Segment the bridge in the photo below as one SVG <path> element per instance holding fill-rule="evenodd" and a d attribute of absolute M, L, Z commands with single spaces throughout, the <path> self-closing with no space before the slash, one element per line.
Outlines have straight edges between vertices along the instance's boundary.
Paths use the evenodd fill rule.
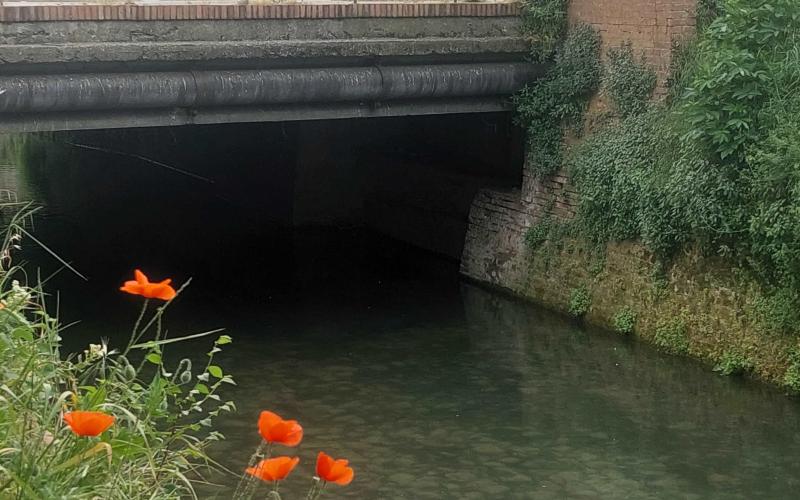
<path fill-rule="evenodd" d="M 60 2 L 0 0 L 0 132 L 21 132 L 392 116 L 495 112 L 508 109 L 508 96 L 539 75 L 542 69 L 525 61 L 526 43 L 519 32 L 519 4 L 512 2 L 426 2 L 414 1 L 249 3 L 214 0 L 140 0 L 133 2 Z"/>

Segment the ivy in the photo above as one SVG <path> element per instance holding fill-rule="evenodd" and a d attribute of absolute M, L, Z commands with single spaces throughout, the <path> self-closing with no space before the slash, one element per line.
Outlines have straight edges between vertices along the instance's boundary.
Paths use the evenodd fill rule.
<path fill-rule="evenodd" d="M 641 62 L 637 62 L 634 57 L 632 45 L 629 41 L 624 43 L 619 47 L 608 50 L 606 70 L 603 76 L 603 83 L 604 91 L 609 98 L 612 105 L 620 116 L 625 117 L 642 113 L 647 109 L 648 103 L 656 86 L 657 80 L 656 73 L 645 63 L 643 56 Z"/>
<path fill-rule="evenodd" d="M 551 217 L 544 217 L 528 229 L 525 235 L 524 240 L 527 246 L 531 250 L 536 250 L 549 239 L 552 229 L 554 223 Z"/>
<path fill-rule="evenodd" d="M 601 67 L 599 59 L 600 40 L 597 32 L 589 25 L 577 25 L 570 31 L 561 47 L 557 50 L 554 63 L 545 76 L 536 82 L 527 86 L 513 98 L 517 113 L 517 122 L 527 130 L 528 140 L 528 156 L 531 167 L 538 174 L 546 175 L 556 172 L 562 165 L 565 132 L 570 129 L 577 133 L 581 132 L 584 113 L 591 97 L 597 90 L 601 77 Z"/>
<path fill-rule="evenodd" d="M 800 221 L 800 85 L 800 49 L 795 40 L 800 30 L 800 4 L 793 0 L 722 0 L 714 3 L 716 17 L 695 42 L 685 43 L 671 79 L 670 99 L 665 105 L 645 106 L 643 96 L 649 95 L 652 81 L 634 61 L 632 51 L 626 45 L 609 54 L 609 68 L 604 78 L 606 90 L 621 116 L 573 149 L 565 162 L 579 195 L 577 227 L 586 238 L 599 244 L 616 240 L 639 239 L 664 262 L 687 244 L 707 253 L 727 258 L 730 265 L 753 275 L 764 288 L 764 299 L 758 304 L 757 312 L 765 331 L 786 334 L 800 330 Z M 622 74 L 640 76 L 622 79 Z"/>
<path fill-rule="evenodd" d="M 544 62 L 552 59 L 558 46 L 563 39 L 567 28 L 567 14 L 568 0 L 525 0 L 522 4 L 522 33 L 529 42 L 531 59 L 535 62 Z"/>

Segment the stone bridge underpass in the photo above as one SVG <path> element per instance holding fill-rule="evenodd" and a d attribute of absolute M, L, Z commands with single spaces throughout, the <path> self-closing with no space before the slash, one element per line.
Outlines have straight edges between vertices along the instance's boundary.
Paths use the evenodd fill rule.
<path fill-rule="evenodd" d="M 269 3 L 247 4 L 221 1 L 185 2 L 149 0 L 124 3 L 16 1 L 0 1 L 0 132 L 22 132 L 393 116 L 496 112 L 508 109 L 508 96 L 539 75 L 542 69 L 525 61 L 526 44 L 519 32 L 519 4 L 511 2 L 469 2 Z"/>

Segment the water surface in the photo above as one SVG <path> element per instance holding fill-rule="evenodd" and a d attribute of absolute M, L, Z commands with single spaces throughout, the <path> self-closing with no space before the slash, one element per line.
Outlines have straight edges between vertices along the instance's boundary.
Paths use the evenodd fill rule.
<path fill-rule="evenodd" d="M 352 460 L 357 479 L 345 489 L 332 485 L 329 498 L 390 499 L 610 498 L 707 499 L 795 498 L 800 484 L 800 408 L 797 401 L 761 385 L 718 376 L 693 361 L 659 354 L 646 346 L 611 333 L 584 328 L 567 319 L 458 279 L 456 263 L 361 230 L 322 229 L 284 230 L 254 225 L 224 201 L 201 196 L 185 181 L 151 183 L 155 173 L 103 178 L 103 193 L 66 192 L 11 167 L 0 167 L 0 179 L 26 195 L 43 198 L 47 209 L 37 222 L 37 233 L 90 278 L 87 283 L 61 272 L 50 284 L 60 292 L 64 320 L 83 320 L 63 334 L 68 349 L 78 349 L 102 335 L 122 343 L 136 314 L 136 301 L 114 291 L 137 263 L 159 277 L 170 273 L 179 282 L 195 278 L 189 290 L 175 304 L 167 325 L 173 336 L 223 325 L 234 339 L 219 361 L 240 384 L 228 392 L 240 410 L 218 421 L 226 438 L 211 453 L 230 469 L 242 470 L 258 440 L 255 424 L 260 410 L 269 409 L 302 422 L 307 435 L 296 451 L 302 462 L 283 489 L 286 499 L 304 497 L 317 449 Z M 168 349 L 166 356 L 174 362 L 182 356 L 200 356 L 209 347 L 202 341 Z M 85 156 L 69 169 L 86 168 L 93 176 L 109 166 Z M 31 264 L 54 267 L 42 252 L 28 248 Z M 208 489 L 203 496 L 228 498 L 226 489 Z M 156 192 L 153 205 L 139 209 L 137 203 Z M 137 175 L 144 176 L 125 194 L 124 185 Z M 169 208 L 180 213 L 162 216 Z"/>

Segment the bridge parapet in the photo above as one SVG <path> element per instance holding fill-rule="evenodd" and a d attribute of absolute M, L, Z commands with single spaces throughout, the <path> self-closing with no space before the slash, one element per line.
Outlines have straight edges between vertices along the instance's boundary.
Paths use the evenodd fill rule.
<path fill-rule="evenodd" d="M 502 17 L 519 15 L 520 7 L 516 0 L 437 1 L 423 0 L 372 0 L 364 2 L 328 0 L 231 1 L 225 0 L 168 0 L 102 1 L 66 0 L 59 1 L 39 0 L 0 0 L 0 22 L 24 22 L 114 20 L 125 21 L 247 19 L 307 19 L 360 17 L 365 18 L 424 17 Z"/>

